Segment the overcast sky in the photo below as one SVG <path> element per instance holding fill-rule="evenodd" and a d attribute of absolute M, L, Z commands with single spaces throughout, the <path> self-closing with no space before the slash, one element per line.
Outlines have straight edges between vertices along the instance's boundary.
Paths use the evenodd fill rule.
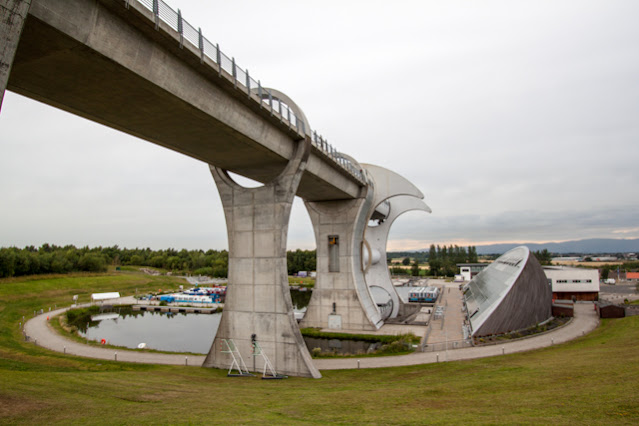
<path fill-rule="evenodd" d="M 229 1 L 167 0 L 185 19 L 263 83 L 286 93 L 303 109 L 312 127 L 342 151 L 365 163 L 377 164 L 402 174 L 421 189 L 434 213 L 412 212 L 400 217 L 393 228 L 388 250 L 428 248 L 429 244 L 485 244 L 495 242 L 541 242 L 591 238 L 639 238 L 639 1 L 564 1 L 277 1 L 239 0 Z M 0 246 L 39 245 L 43 243 L 132 247 L 207 249 L 227 249 L 226 228 L 217 190 L 206 164 L 9 92 L 5 93 L 0 120 Z M 296 200 L 289 230 L 288 248 L 314 248 L 315 242 L 304 204 Z"/>

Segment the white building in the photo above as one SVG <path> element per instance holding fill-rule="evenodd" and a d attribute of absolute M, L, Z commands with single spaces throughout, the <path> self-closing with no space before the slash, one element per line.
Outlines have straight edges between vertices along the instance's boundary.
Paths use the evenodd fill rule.
<path fill-rule="evenodd" d="M 463 281 L 469 281 L 473 278 L 489 265 L 489 263 L 465 263 L 461 264 L 457 264 L 460 270 L 460 274 L 463 278 Z"/>
<path fill-rule="evenodd" d="M 559 266 L 544 266 L 543 268 L 549 283 L 552 289 L 553 299 L 572 299 L 573 295 L 578 300 L 584 300 L 591 301 L 598 300 L 599 289 L 599 273 L 597 269 L 579 268 L 575 268 Z"/>

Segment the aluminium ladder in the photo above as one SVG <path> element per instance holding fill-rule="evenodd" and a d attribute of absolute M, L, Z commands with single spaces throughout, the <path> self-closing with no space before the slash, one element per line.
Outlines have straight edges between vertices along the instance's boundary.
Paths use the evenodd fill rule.
<path fill-rule="evenodd" d="M 282 375 L 277 374 L 269 359 L 263 351 L 261 347 L 257 341 L 253 340 L 252 342 L 253 346 L 253 352 L 252 356 L 255 357 L 261 356 L 264 362 L 263 374 L 262 379 L 281 379 L 288 378 L 288 376 Z M 267 376 L 267 369 L 269 370 L 268 372 L 269 374 Z"/>
<path fill-rule="evenodd" d="M 229 353 L 233 360 L 229 369 L 227 376 L 232 377 L 250 377 L 255 376 L 249 372 L 249 371 L 243 360 L 243 359 L 233 340 L 234 339 L 221 339 L 225 344 L 228 350 L 221 350 L 222 353 Z M 238 371 L 238 373 L 232 373 L 234 366 Z"/>

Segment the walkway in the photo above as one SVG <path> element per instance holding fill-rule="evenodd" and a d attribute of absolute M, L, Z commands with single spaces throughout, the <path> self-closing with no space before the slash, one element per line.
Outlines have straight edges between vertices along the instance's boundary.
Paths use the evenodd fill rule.
<path fill-rule="evenodd" d="M 346 369 L 361 368 L 376 368 L 425 364 L 430 363 L 480 358 L 527 351 L 562 343 L 572 340 L 594 330 L 599 325 L 599 319 L 592 303 L 575 304 L 575 316 L 571 322 L 565 326 L 553 331 L 533 337 L 496 345 L 458 349 L 439 352 L 440 353 L 430 352 L 425 353 L 419 352 L 402 356 L 365 358 L 315 359 L 314 362 L 318 369 L 322 370 L 333 369 Z"/>
<path fill-rule="evenodd" d="M 52 318 L 70 308 L 63 308 L 41 314 L 25 323 L 25 334 L 39 346 L 56 351 L 78 356 L 99 359 L 152 364 L 187 365 L 199 366 L 203 363 L 205 356 L 190 356 L 148 352 L 105 348 L 83 344 L 66 338 L 57 333 L 48 323 L 47 318 Z M 106 301 L 110 304 L 119 305 L 130 305 L 138 302 L 132 297 L 125 297 L 114 301 Z"/>
<path fill-rule="evenodd" d="M 437 318 L 433 315 L 431 318 L 431 330 L 426 343 L 430 344 L 448 342 L 459 342 L 463 340 L 462 328 L 464 315 L 462 312 L 463 305 L 461 292 L 458 283 L 450 283 L 441 287 L 441 296 L 433 311 L 438 307 L 444 310 L 441 318 Z"/>
<path fill-rule="evenodd" d="M 556 330 L 537 336 L 501 344 L 444 351 L 438 353 L 430 352 L 426 353 L 418 352 L 412 354 L 400 356 L 361 358 L 315 359 L 313 361 L 317 368 L 321 370 L 387 367 L 415 365 L 439 362 L 480 358 L 527 351 L 567 342 L 592 331 L 599 325 L 599 319 L 592 303 L 577 303 L 575 307 L 575 316 L 569 324 Z M 47 318 L 63 313 L 68 307 L 41 314 L 25 323 L 25 333 L 39 346 L 56 351 L 79 356 L 100 359 L 142 363 L 200 366 L 206 356 L 188 356 L 128 350 L 117 350 L 86 345 L 61 337 L 48 323 Z M 133 298 L 122 298 L 114 304 L 134 304 Z"/>

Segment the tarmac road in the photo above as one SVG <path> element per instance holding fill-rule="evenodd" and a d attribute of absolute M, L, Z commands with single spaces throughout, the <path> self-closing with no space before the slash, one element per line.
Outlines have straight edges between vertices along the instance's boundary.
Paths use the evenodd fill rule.
<path fill-rule="evenodd" d="M 525 339 L 487 346 L 466 348 L 438 352 L 417 352 L 410 355 L 366 358 L 314 359 L 313 362 L 319 370 L 366 368 L 375 368 L 414 365 L 439 362 L 479 358 L 532 350 L 566 342 L 575 339 L 592 331 L 599 325 L 599 319 L 592 303 L 577 303 L 575 307 L 575 316 L 571 322 L 561 328 Z M 24 331 L 34 343 L 48 349 L 73 355 L 98 359 L 140 363 L 202 366 L 205 356 L 189 356 L 146 352 L 131 350 L 116 350 L 86 345 L 62 337 L 49 325 L 47 319 L 64 312 L 68 307 L 41 314 L 26 322 Z M 115 304 L 131 304 L 135 302 L 132 296 L 108 303 Z"/>

